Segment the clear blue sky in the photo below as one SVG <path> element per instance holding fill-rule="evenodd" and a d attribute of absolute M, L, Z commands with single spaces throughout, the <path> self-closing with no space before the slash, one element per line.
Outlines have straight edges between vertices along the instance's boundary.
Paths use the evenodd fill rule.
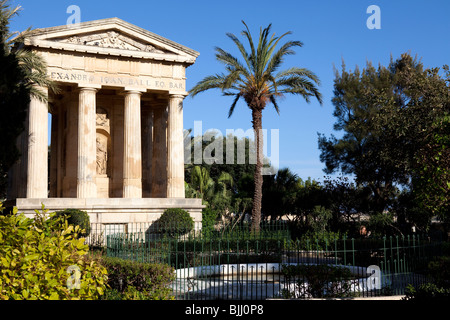
<path fill-rule="evenodd" d="M 304 47 L 297 49 L 297 55 L 288 57 L 285 66 L 296 66 L 309 68 L 318 75 L 322 83 L 320 89 L 324 99 L 322 107 L 314 100 L 310 105 L 295 97 L 287 97 L 279 103 L 281 112 L 278 116 L 271 106 L 263 114 L 263 126 L 267 129 L 279 129 L 280 141 L 279 151 L 280 167 L 288 167 L 304 179 L 311 177 L 322 182 L 324 165 L 320 161 L 317 140 L 317 132 L 324 133 L 328 136 L 333 133 L 333 108 L 331 101 L 333 94 L 334 66 L 340 68 L 342 58 L 350 70 L 357 65 L 363 68 L 368 60 L 375 64 L 388 65 L 391 54 L 395 59 L 405 52 L 419 56 L 426 67 L 439 67 L 449 63 L 450 0 L 417 1 L 413 0 L 348 0 L 342 1 L 328 0 L 306 1 L 301 0 L 283 1 L 252 0 L 204 1 L 150 1 L 132 0 L 110 1 L 61 0 L 57 1 L 41 0 L 15 0 L 11 4 L 23 6 L 23 10 L 11 25 L 12 29 L 20 31 L 28 27 L 39 28 L 64 25 L 70 15 L 65 12 L 69 5 L 78 5 L 81 10 L 81 21 L 117 17 L 200 52 L 197 62 L 187 70 L 187 89 L 191 88 L 195 83 L 207 75 L 222 72 L 222 65 L 215 61 L 214 47 L 218 46 L 237 54 L 234 45 L 225 35 L 227 31 L 239 35 L 243 27 L 241 19 L 247 23 L 254 34 L 258 33 L 260 28 L 272 23 L 272 31 L 280 35 L 288 30 L 293 32 L 287 39 L 303 41 Z M 215 128 L 225 134 L 226 129 L 251 129 L 250 112 L 243 101 L 239 103 L 232 117 L 228 120 L 227 115 L 232 98 L 223 96 L 216 90 L 184 100 L 184 125 L 186 129 L 194 127 L 194 121 L 203 121 L 203 130 Z M 366 11 L 369 5 L 378 5 L 381 11 L 381 29 L 369 30 L 365 24 L 370 15 Z"/>

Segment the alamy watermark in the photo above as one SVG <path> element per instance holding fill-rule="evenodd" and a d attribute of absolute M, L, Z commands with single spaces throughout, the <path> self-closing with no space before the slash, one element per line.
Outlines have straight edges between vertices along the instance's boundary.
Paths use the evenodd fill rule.
<path fill-rule="evenodd" d="M 67 280 L 66 282 L 67 288 L 71 290 L 76 289 L 80 289 L 81 287 L 81 273 L 80 268 L 76 265 L 71 265 L 66 269 L 66 273 L 70 275 Z"/>
<path fill-rule="evenodd" d="M 67 14 L 71 14 L 70 15 L 67 19 L 66 24 L 68 27 L 73 28 L 79 27 L 79 26 L 81 22 L 81 10 L 79 6 L 75 5 L 71 5 L 67 7 L 66 12 Z"/>
<path fill-rule="evenodd" d="M 381 289 L 381 271 L 379 266 L 374 265 L 370 265 L 367 269 L 367 274 L 369 274 L 369 276 L 367 280 L 367 289 L 370 290 L 376 290 Z"/>
<path fill-rule="evenodd" d="M 185 164 L 192 164 L 196 165 L 205 164 L 255 164 L 257 163 L 257 155 L 255 133 L 253 129 L 226 129 L 225 148 L 224 145 L 224 135 L 219 129 L 208 129 L 203 134 L 202 121 L 194 121 L 193 136 L 191 136 L 189 131 L 185 130 L 184 135 L 184 160 Z M 262 175 L 273 175 L 278 171 L 279 165 L 279 129 L 261 129 L 259 133 L 260 140 L 263 144 L 262 152 L 261 156 L 263 164 Z M 248 148 L 245 147 L 248 142 Z M 268 151 L 270 145 L 270 154 Z"/>
<path fill-rule="evenodd" d="M 372 14 L 367 18 L 366 23 L 367 28 L 371 30 L 376 29 L 381 29 L 381 10 L 379 6 L 375 5 L 371 5 L 367 8 L 366 13 L 368 14 Z"/>

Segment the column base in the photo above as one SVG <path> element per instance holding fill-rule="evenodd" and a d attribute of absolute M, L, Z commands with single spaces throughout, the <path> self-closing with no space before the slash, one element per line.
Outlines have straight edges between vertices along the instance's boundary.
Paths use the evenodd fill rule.
<path fill-rule="evenodd" d="M 140 179 L 127 179 L 125 178 L 123 182 L 124 183 L 123 188 L 123 198 L 142 198 L 142 180 Z"/>
<path fill-rule="evenodd" d="M 86 198 L 97 198 L 97 188 L 96 184 L 92 181 L 82 181 L 78 180 L 77 185 L 77 198 L 85 199 Z"/>

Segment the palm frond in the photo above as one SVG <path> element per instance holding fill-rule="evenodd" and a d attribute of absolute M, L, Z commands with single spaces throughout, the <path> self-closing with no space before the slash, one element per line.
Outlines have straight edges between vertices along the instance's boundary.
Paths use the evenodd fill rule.
<path fill-rule="evenodd" d="M 281 46 L 272 56 L 270 61 L 268 65 L 267 66 L 266 71 L 267 73 L 271 73 L 275 72 L 284 61 L 284 57 L 287 55 L 291 55 L 295 54 L 295 51 L 291 49 L 296 46 L 298 47 L 302 47 L 303 43 L 299 41 L 289 41 Z M 272 49 L 272 50 L 275 49 L 275 45 Z"/>
<path fill-rule="evenodd" d="M 280 114 L 280 112 L 276 99 L 274 95 L 271 95 L 270 97 L 270 101 L 271 101 L 278 115 Z"/>
<path fill-rule="evenodd" d="M 31 27 L 28 27 L 26 30 L 22 31 L 18 31 L 10 32 L 7 36 L 7 40 L 6 44 L 11 48 L 20 48 L 22 47 L 26 37 L 30 35 L 33 31 Z"/>
<path fill-rule="evenodd" d="M 278 79 L 281 78 L 291 76 L 296 76 L 305 77 L 309 78 L 318 84 L 320 84 L 320 81 L 318 77 L 311 71 L 309 69 L 296 67 L 291 67 L 291 68 L 278 72 L 275 77 Z"/>
<path fill-rule="evenodd" d="M 301 95 L 309 104 L 310 101 L 310 97 L 315 97 L 321 105 L 323 103 L 321 94 L 314 83 L 304 78 L 297 77 L 291 78 L 293 77 L 278 81 L 278 85 L 285 87 L 278 91 L 282 94 L 287 94 L 285 93 Z"/>
<path fill-rule="evenodd" d="M 193 97 L 199 93 L 203 92 L 210 89 L 222 89 L 225 78 L 225 75 L 221 74 L 215 74 L 217 75 L 208 76 L 199 82 L 189 91 L 189 96 Z"/>
<path fill-rule="evenodd" d="M 236 96 L 235 97 L 235 98 L 229 110 L 228 117 L 229 118 L 231 117 L 233 113 L 237 103 L 241 96 L 240 94 L 231 94 Z"/>
<path fill-rule="evenodd" d="M 249 70 L 252 70 L 251 57 L 246 50 L 244 46 L 240 40 L 233 34 L 231 33 L 227 33 L 227 36 L 235 43 L 239 50 L 241 54 L 244 59 Z"/>
<path fill-rule="evenodd" d="M 243 74 L 241 70 L 229 70 L 229 74 L 225 77 L 224 82 L 222 88 L 222 90 L 231 89 L 237 89 L 237 87 L 236 85 L 240 82 L 242 82 L 241 76 Z"/>
<path fill-rule="evenodd" d="M 246 28 L 246 30 L 243 30 L 242 33 L 247 39 L 249 43 L 251 51 L 251 56 L 250 54 L 249 60 L 251 63 L 252 68 L 251 69 L 253 73 L 255 72 L 256 68 L 256 60 L 257 62 L 256 56 L 256 52 L 253 40 L 249 29 L 247 25 L 243 20 L 242 22 Z"/>
<path fill-rule="evenodd" d="M 262 30 L 260 30 L 260 34 L 258 46 L 256 56 L 256 65 L 255 76 L 258 81 L 262 80 L 265 68 L 269 58 L 268 53 L 270 46 L 267 39 L 269 32 L 271 28 L 271 23 L 269 26 Z M 270 44 L 277 39 L 273 34 L 269 42 Z"/>
<path fill-rule="evenodd" d="M 302 95 L 308 103 L 310 101 L 309 96 L 315 96 L 321 105 L 323 103 L 322 96 L 318 90 L 316 85 L 320 85 L 320 81 L 318 77 L 314 73 L 309 70 L 304 68 L 293 67 L 286 70 L 280 72 L 275 76 L 276 82 L 278 86 L 283 88 L 279 93 L 286 94 L 284 93 L 298 94 Z"/>
<path fill-rule="evenodd" d="M 56 82 L 52 81 L 47 74 L 47 65 L 45 61 L 41 56 L 36 53 L 32 51 L 27 49 L 22 48 L 16 50 L 15 54 L 19 62 L 20 67 L 24 73 L 27 83 L 31 88 L 35 85 L 48 88 L 51 91 L 55 93 L 59 93 L 60 89 Z M 43 101 L 43 95 L 34 90 L 31 90 L 31 95 Z"/>
<path fill-rule="evenodd" d="M 223 63 L 227 66 L 229 66 L 235 69 L 245 69 L 245 68 L 238 59 L 228 52 L 218 47 L 215 48 L 216 52 L 216 58 L 219 62 Z"/>

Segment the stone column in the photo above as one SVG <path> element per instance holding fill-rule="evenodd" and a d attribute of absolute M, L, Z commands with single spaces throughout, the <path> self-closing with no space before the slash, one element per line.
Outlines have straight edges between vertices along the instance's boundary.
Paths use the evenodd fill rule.
<path fill-rule="evenodd" d="M 96 96 L 97 88 L 89 87 L 81 87 L 79 93 L 78 120 L 78 153 L 77 176 L 77 198 L 97 198 L 97 189 L 95 181 L 96 171 Z"/>
<path fill-rule="evenodd" d="M 168 126 L 167 133 L 168 137 L 167 141 L 168 145 L 167 166 L 167 198 L 185 198 L 184 183 L 184 151 L 183 128 L 183 106 L 182 106 L 184 95 L 176 94 L 171 94 L 169 99 L 168 118 Z"/>
<path fill-rule="evenodd" d="M 26 198 L 48 198 L 48 107 L 46 102 L 44 102 L 37 98 L 32 96 L 30 102 L 28 114 L 28 142 L 27 177 L 27 183 Z M 47 88 L 38 87 L 38 90 L 42 90 L 45 94 L 49 93 Z"/>
<path fill-rule="evenodd" d="M 123 183 L 123 198 L 142 198 L 142 160 L 141 137 L 141 92 L 132 90 L 128 90 L 125 94 L 124 113 L 124 160 Z"/>
<path fill-rule="evenodd" d="M 151 198 L 167 198 L 167 123 L 167 103 L 152 106 L 153 108 L 153 131 L 152 160 L 151 174 L 152 178 L 151 187 Z"/>

